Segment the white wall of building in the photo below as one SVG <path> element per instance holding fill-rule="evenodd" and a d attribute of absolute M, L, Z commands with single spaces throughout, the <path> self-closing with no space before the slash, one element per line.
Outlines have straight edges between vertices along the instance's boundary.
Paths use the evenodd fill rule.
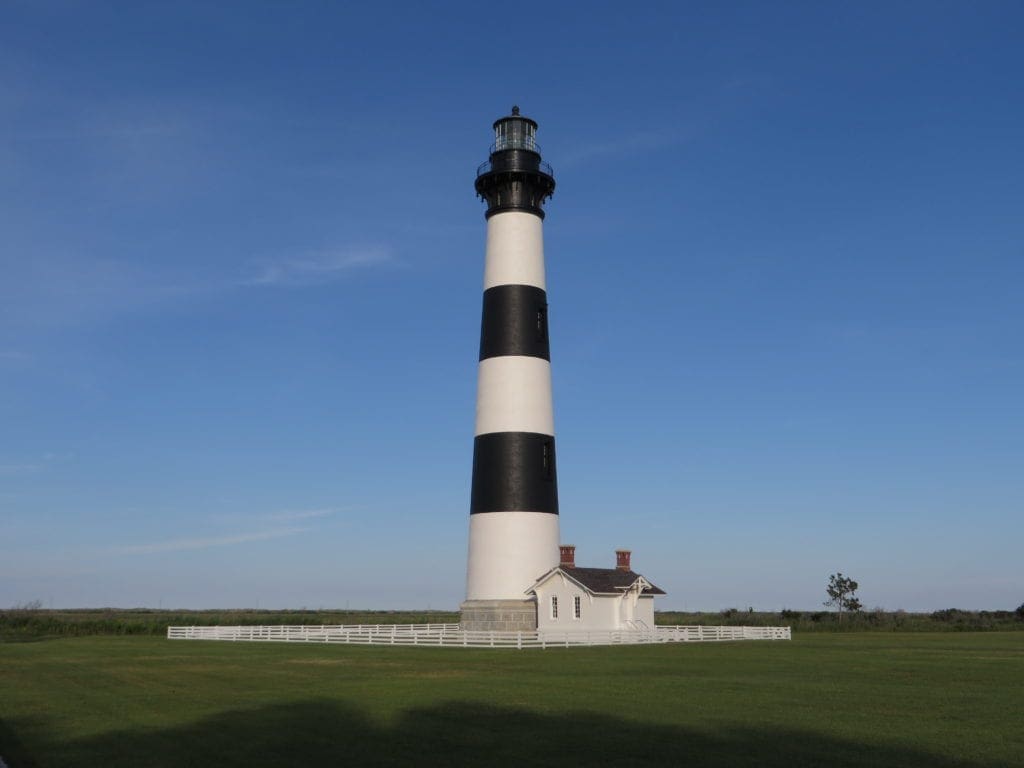
<path fill-rule="evenodd" d="M 539 576 L 551 569 L 558 562 L 559 522 L 556 513 L 516 512 L 477 513 L 470 516 L 469 552 L 467 567 L 467 600 L 528 600 L 526 592 Z"/>
<path fill-rule="evenodd" d="M 487 221 L 487 233 L 484 282 L 484 290 L 498 285 L 511 284 L 531 285 L 542 289 L 546 288 L 542 226 L 542 220 L 536 214 L 513 211 L 494 214 Z"/>
<path fill-rule="evenodd" d="M 541 358 L 525 356 L 503 356 L 482 360 L 479 364 L 475 435 L 498 432 L 521 431 L 554 435 L 554 428 L 550 362 Z"/>
<path fill-rule="evenodd" d="M 621 595 L 593 595 L 560 572 L 556 572 L 541 584 L 535 587 L 537 601 L 538 630 L 580 631 L 633 629 L 639 627 L 638 620 L 650 628 L 654 628 L 654 596 L 632 593 Z M 557 598 L 558 612 L 557 618 L 552 616 L 551 603 L 552 597 Z M 575 616 L 575 598 L 580 598 L 580 617 Z"/>

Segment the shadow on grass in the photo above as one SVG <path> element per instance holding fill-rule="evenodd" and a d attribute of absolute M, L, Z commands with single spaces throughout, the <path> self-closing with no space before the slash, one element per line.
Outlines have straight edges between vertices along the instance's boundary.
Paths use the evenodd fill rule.
<path fill-rule="evenodd" d="M 41 723 L 0 724 L 0 752 L 12 768 L 31 768 L 53 766 L 123 766 L 159 768 L 166 766 L 350 766 L 667 766 L 761 766 L 787 768 L 802 766 L 917 768 L 1002 768 L 1003 763 L 967 763 L 907 749 L 849 742 L 811 733 L 736 727 L 711 733 L 678 727 L 650 725 L 585 712 L 551 715 L 516 709 L 490 707 L 461 702 L 405 712 L 394 724 L 383 726 L 336 702 L 316 700 L 220 714 L 189 725 L 164 729 L 116 731 L 89 739 L 55 744 L 43 754 L 30 755 L 16 737 L 15 730 L 40 729 Z"/>
<path fill-rule="evenodd" d="M 11 768 L 24 766 L 28 768 L 34 768 L 37 764 L 32 761 L 27 750 L 24 746 L 12 722 L 16 722 L 18 730 L 29 732 L 44 727 L 46 723 L 40 723 L 34 718 L 20 718 L 15 721 L 6 721 L 0 718 L 0 756 Z"/>
<path fill-rule="evenodd" d="M 23 634 L 9 633 L 0 635 L 0 644 L 10 643 L 11 644 L 35 643 L 61 639 L 61 636 L 57 635 Z"/>

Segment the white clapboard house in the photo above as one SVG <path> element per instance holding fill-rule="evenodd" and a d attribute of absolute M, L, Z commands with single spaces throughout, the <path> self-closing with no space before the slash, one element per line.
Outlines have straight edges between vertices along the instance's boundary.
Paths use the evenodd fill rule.
<path fill-rule="evenodd" d="M 575 567 L 575 546 L 561 545 L 560 564 L 543 575 L 526 592 L 536 598 L 538 631 L 654 630 L 654 597 L 665 592 L 631 569 L 629 550 L 616 550 L 616 568 L 597 568 Z"/>

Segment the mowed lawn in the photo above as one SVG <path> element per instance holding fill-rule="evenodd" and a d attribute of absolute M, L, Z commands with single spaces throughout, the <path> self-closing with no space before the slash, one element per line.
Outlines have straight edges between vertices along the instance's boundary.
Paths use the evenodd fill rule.
<path fill-rule="evenodd" d="M 618 647 L 538 651 L 501 651 L 173 641 L 149 637 L 94 637 L 0 644 L 0 755 L 11 768 L 89 766 L 530 765 L 849 766 L 1024 766 L 1024 633 L 798 634 L 793 641 Z"/>

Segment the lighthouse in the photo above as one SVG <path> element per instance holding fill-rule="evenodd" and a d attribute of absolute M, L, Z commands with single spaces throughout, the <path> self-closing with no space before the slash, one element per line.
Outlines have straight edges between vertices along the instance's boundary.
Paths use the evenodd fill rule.
<path fill-rule="evenodd" d="M 513 107 L 510 115 L 497 119 L 489 159 L 478 168 L 475 190 L 486 203 L 487 228 L 473 460 L 466 601 L 461 605 L 463 630 L 526 631 L 537 628 L 536 597 L 528 593 L 537 578 L 559 564 L 559 524 L 546 287 L 542 227 L 544 216 L 543 205 L 556 188 L 552 170 L 542 159 L 536 139 L 537 123 Z"/>

